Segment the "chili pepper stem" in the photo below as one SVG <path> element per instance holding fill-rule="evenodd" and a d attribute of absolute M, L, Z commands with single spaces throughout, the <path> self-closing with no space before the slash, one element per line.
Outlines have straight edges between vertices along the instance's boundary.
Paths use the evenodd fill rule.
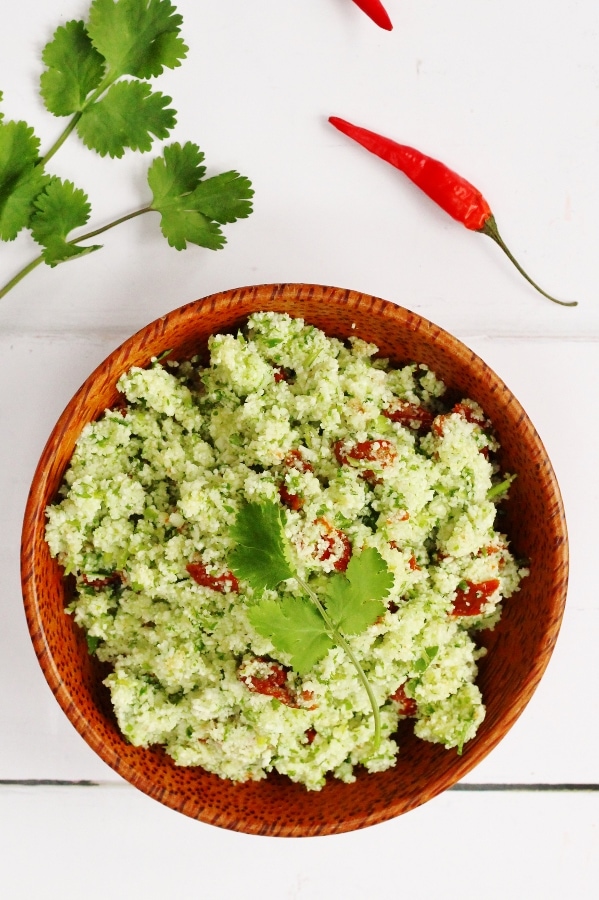
<path fill-rule="evenodd" d="M 542 295 L 553 302 L 563 306 L 574 306 L 578 305 L 577 301 L 562 301 L 550 295 L 546 292 L 537 284 L 532 279 L 526 272 L 514 257 L 504 242 L 498 230 L 494 216 L 490 215 L 479 232 L 488 236 L 500 247 L 522 276 Z"/>

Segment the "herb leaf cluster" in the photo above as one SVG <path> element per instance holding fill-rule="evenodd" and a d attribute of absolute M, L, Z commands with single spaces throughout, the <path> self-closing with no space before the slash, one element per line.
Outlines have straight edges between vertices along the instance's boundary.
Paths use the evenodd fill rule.
<path fill-rule="evenodd" d="M 203 155 L 196 143 L 171 143 L 151 165 L 147 177 L 153 200 L 146 206 L 74 239 L 70 234 L 87 223 L 91 212 L 88 196 L 70 180 L 62 180 L 48 172 L 47 164 L 74 130 L 86 146 L 102 156 L 121 158 L 126 150 L 148 152 L 156 140 L 166 140 L 176 123 L 176 112 L 171 105 L 171 98 L 155 90 L 149 80 L 181 65 L 189 50 L 180 35 L 182 20 L 170 0 L 92 0 L 87 21 L 70 21 L 58 27 L 41 54 L 45 69 L 40 78 L 40 92 L 47 111 L 58 117 L 70 117 L 65 129 L 44 155 L 34 129 L 25 121 L 5 121 L 0 111 L 0 241 L 13 241 L 22 229 L 28 229 L 43 252 L 0 290 L 0 298 L 42 261 L 51 266 L 100 249 L 100 244 L 80 244 L 133 217 L 151 211 L 159 212 L 162 232 L 172 247 L 183 250 L 189 243 L 215 250 L 223 247 L 225 239 L 220 226 L 250 215 L 253 192 L 250 181 L 233 170 L 207 179 Z"/>
<path fill-rule="evenodd" d="M 230 534 L 236 546 L 230 554 L 228 562 L 236 576 L 247 581 L 257 594 L 262 594 L 266 589 L 275 590 L 282 581 L 294 578 L 305 596 L 262 597 L 249 608 L 249 620 L 257 632 L 271 641 L 277 650 L 290 656 L 292 668 L 300 675 L 305 674 L 335 646 L 342 647 L 354 665 L 370 699 L 375 723 L 375 745 L 380 742 L 380 725 L 378 705 L 366 676 L 344 636 L 362 633 L 386 610 L 383 601 L 393 585 L 393 576 L 379 552 L 373 548 L 367 548 L 352 557 L 344 574 L 337 572 L 329 576 L 320 596 L 297 572 L 292 560 L 292 551 L 284 531 L 283 511 L 275 502 L 266 501 L 261 503 L 246 503 L 240 510 Z"/>

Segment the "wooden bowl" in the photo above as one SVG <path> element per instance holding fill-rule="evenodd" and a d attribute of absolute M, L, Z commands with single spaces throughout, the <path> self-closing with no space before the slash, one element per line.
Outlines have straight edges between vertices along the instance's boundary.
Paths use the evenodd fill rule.
<path fill-rule="evenodd" d="M 284 836 L 310 836 L 345 832 L 385 821 L 422 804 L 460 780 L 495 747 L 523 711 L 544 672 L 555 643 L 564 610 L 568 570 L 567 532 L 560 492 L 545 449 L 521 405 L 489 367 L 457 339 L 420 316 L 382 300 L 347 290 L 312 285 L 280 284 L 235 289 L 188 304 L 149 324 L 112 353 L 90 376 L 65 409 L 49 439 L 36 470 L 26 508 L 22 541 L 22 581 L 26 614 L 34 647 L 47 681 L 68 718 L 94 751 L 123 778 L 165 805 L 207 823 L 247 833 Z M 185 358 L 203 349 L 210 334 L 236 328 L 251 312 L 261 310 L 285 311 L 323 329 L 330 336 L 356 335 L 373 342 L 396 363 L 416 361 L 428 364 L 456 394 L 477 400 L 493 422 L 502 447 L 500 457 L 502 469 L 518 473 L 500 529 L 508 533 L 515 556 L 530 558 L 531 575 L 522 582 L 522 590 L 506 603 L 500 625 L 482 638 L 490 652 L 481 662 L 478 680 L 488 711 L 475 739 L 465 746 L 463 755 L 414 738 L 409 723 L 401 724 L 401 750 L 395 767 L 381 774 L 360 773 L 354 785 L 332 780 L 318 793 L 274 775 L 263 781 L 237 785 L 197 768 L 178 767 L 160 748 L 145 750 L 128 745 L 116 726 L 107 689 L 101 684 L 106 671 L 88 652 L 83 634 L 64 611 L 70 589 L 44 540 L 45 507 L 54 499 L 82 428 L 117 400 L 116 379 L 133 365 L 143 366 L 167 348 L 174 348 L 173 358 Z"/>

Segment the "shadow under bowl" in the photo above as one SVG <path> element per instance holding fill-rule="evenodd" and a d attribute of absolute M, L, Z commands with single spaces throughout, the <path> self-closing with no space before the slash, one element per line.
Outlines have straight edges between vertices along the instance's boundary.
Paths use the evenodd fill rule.
<path fill-rule="evenodd" d="M 567 532 L 559 487 L 542 442 L 518 401 L 489 367 L 460 341 L 425 319 L 391 303 L 348 290 L 313 285 L 281 284 L 246 287 L 217 294 L 184 306 L 152 322 L 117 348 L 91 375 L 69 403 L 52 432 L 36 470 L 25 511 L 21 557 L 23 594 L 28 625 L 41 668 L 62 709 L 91 748 L 125 780 L 165 805 L 207 823 L 242 832 L 278 836 L 312 836 L 344 832 L 376 824 L 413 809 L 458 782 L 496 746 L 522 712 L 540 681 L 554 647 L 564 610 L 568 573 Z M 378 775 L 361 772 L 353 785 L 331 779 L 320 792 L 311 792 L 281 776 L 271 775 L 265 781 L 236 784 L 197 768 L 178 767 L 160 748 L 142 749 L 126 743 L 117 727 L 107 690 L 102 683 L 107 671 L 88 651 L 84 635 L 64 611 L 70 595 L 70 585 L 45 543 L 45 507 L 55 499 L 81 429 L 117 401 L 116 380 L 132 366 L 146 366 L 151 358 L 171 348 L 173 360 L 204 352 L 209 335 L 237 328 L 251 312 L 272 310 L 297 316 L 340 339 L 355 335 L 377 344 L 381 354 L 397 364 L 413 361 L 426 363 L 454 394 L 476 400 L 491 420 L 501 445 L 499 460 L 503 471 L 517 473 L 500 529 L 508 534 L 514 555 L 530 559 L 530 573 L 517 594 L 504 604 L 502 619 L 494 631 L 480 634 L 489 654 L 480 661 L 478 680 L 488 712 L 475 738 L 465 745 L 463 755 L 415 738 L 408 721 L 400 726 L 400 752 L 395 767 Z"/>

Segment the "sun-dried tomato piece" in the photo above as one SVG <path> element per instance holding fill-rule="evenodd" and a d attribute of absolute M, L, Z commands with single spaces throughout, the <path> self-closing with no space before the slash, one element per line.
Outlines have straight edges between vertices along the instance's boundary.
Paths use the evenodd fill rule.
<path fill-rule="evenodd" d="M 382 483 L 382 480 L 373 470 L 369 469 L 361 472 L 361 477 L 368 483 L 373 487 L 377 485 Z"/>
<path fill-rule="evenodd" d="M 118 412 L 124 417 L 126 416 L 129 408 L 129 405 L 126 396 L 120 393 L 117 399 L 111 407 L 111 410 Z"/>
<path fill-rule="evenodd" d="M 432 423 L 431 429 L 434 434 L 438 437 L 443 437 L 444 433 L 444 424 L 448 417 L 448 414 L 440 414 L 435 417 Z"/>
<path fill-rule="evenodd" d="M 295 511 L 301 509 L 304 504 L 303 498 L 297 494 L 290 492 L 284 482 L 279 485 L 279 495 L 282 502 L 291 509 Z"/>
<path fill-rule="evenodd" d="M 301 473 L 312 472 L 313 468 L 309 462 L 305 459 L 299 449 L 292 449 L 286 454 L 283 464 L 287 469 L 296 471 Z M 291 509 L 296 511 L 302 508 L 304 504 L 304 500 L 300 495 L 290 491 L 284 481 L 279 485 L 279 495 L 283 503 Z"/>
<path fill-rule="evenodd" d="M 284 459 L 283 464 L 289 469 L 294 469 L 303 473 L 313 471 L 313 467 L 304 457 L 300 449 L 294 448 L 289 451 Z"/>
<path fill-rule="evenodd" d="M 430 430 L 433 420 L 433 416 L 430 411 L 423 407 L 405 400 L 399 399 L 395 399 L 393 404 L 385 409 L 381 410 L 381 414 L 393 422 L 399 423 L 415 430 L 424 431 Z"/>
<path fill-rule="evenodd" d="M 273 697 L 283 703 L 289 706 L 296 706 L 294 697 L 287 683 L 288 670 L 280 664 L 273 661 L 268 661 L 260 659 L 263 664 L 268 667 L 268 673 L 262 677 L 250 674 L 246 675 L 240 673 L 240 680 L 247 686 L 250 691 Z"/>
<path fill-rule="evenodd" d="M 410 717 L 415 716 L 417 712 L 417 704 L 415 700 L 407 696 L 405 692 L 405 685 L 401 684 L 395 692 L 391 695 L 390 699 L 397 704 L 399 713 L 403 716 Z"/>
<path fill-rule="evenodd" d="M 288 382 L 294 380 L 295 374 L 292 370 L 278 365 L 273 365 L 273 376 L 276 383 L 283 381 Z"/>
<path fill-rule="evenodd" d="M 452 413 L 457 413 L 470 423 L 475 424 L 481 427 L 490 427 L 490 422 L 481 411 L 477 410 L 467 403 L 456 403 L 452 409 Z"/>
<path fill-rule="evenodd" d="M 486 556 L 501 552 L 503 548 L 497 545 L 487 545 L 479 550 L 478 556 Z"/>
<path fill-rule="evenodd" d="M 318 557 L 321 561 L 325 561 L 329 559 L 334 558 L 333 566 L 337 571 L 346 572 L 352 553 L 352 545 L 347 535 L 342 530 L 335 528 L 324 518 L 318 518 L 315 522 L 322 525 L 325 533 L 321 536 L 326 545 Z"/>
<path fill-rule="evenodd" d="M 313 691 L 309 690 L 303 689 L 299 695 L 300 700 L 305 704 L 310 704 L 306 707 L 310 710 L 314 710 L 318 708 L 318 704 L 314 703 L 314 695 Z"/>
<path fill-rule="evenodd" d="M 456 616 L 473 616 L 480 615 L 483 607 L 500 586 L 500 581 L 497 579 L 491 579 L 483 582 L 475 583 L 468 581 L 465 588 L 458 588 L 453 604 L 451 615 Z"/>
<path fill-rule="evenodd" d="M 239 593 L 239 584 L 237 579 L 232 572 L 226 572 L 220 575 L 213 575 L 208 572 L 204 564 L 196 562 L 187 564 L 186 569 L 190 576 L 198 585 L 210 588 L 221 593 L 226 593 L 230 592 Z"/>
<path fill-rule="evenodd" d="M 343 449 L 345 443 L 342 439 L 334 442 L 332 446 L 333 452 L 336 458 L 339 465 L 347 464 L 349 459 L 349 455 L 347 451 Z"/>
<path fill-rule="evenodd" d="M 84 574 L 81 575 L 81 579 L 84 584 L 93 588 L 100 589 L 113 584 L 122 583 L 122 575 L 116 571 L 100 578 L 90 579 Z"/>
<path fill-rule="evenodd" d="M 384 439 L 377 439 L 358 442 L 346 448 L 346 442 L 341 440 L 337 441 L 333 444 L 333 451 L 340 465 L 348 464 L 350 460 L 359 461 L 363 460 L 371 462 L 375 462 L 382 466 L 391 464 L 397 456 L 397 451 L 395 446 L 391 441 Z"/>
<path fill-rule="evenodd" d="M 491 424 L 487 418 L 479 411 L 471 406 L 467 403 L 456 403 L 450 413 L 438 415 L 432 422 L 432 430 L 437 436 L 442 437 L 444 433 L 444 424 L 451 414 L 458 414 L 468 422 L 476 425 L 482 428 L 489 428 Z M 488 454 L 488 448 L 483 448 L 482 453 L 486 450 Z"/>
<path fill-rule="evenodd" d="M 351 544 L 348 537 L 341 530 L 335 529 L 333 533 L 323 536 L 328 545 L 323 551 L 319 558 L 323 561 L 327 560 L 338 553 L 338 542 L 340 541 L 343 545 L 341 554 L 334 560 L 333 566 L 337 571 L 346 572 L 351 557 L 352 551 Z"/>
<path fill-rule="evenodd" d="M 305 731 L 306 742 L 311 745 L 315 739 L 317 735 L 317 733 L 315 729 L 314 728 L 310 728 Z"/>

